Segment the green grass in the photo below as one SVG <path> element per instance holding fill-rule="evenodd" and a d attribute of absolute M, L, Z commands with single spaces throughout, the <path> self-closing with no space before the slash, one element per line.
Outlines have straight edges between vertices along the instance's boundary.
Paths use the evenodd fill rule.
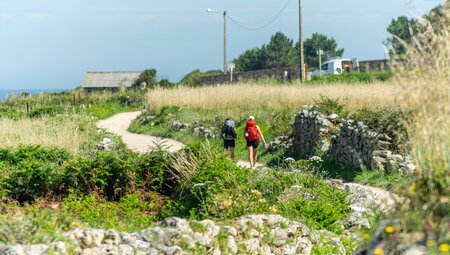
<path fill-rule="evenodd" d="M 352 84 L 361 83 L 370 83 L 378 81 L 389 81 L 393 75 L 391 71 L 384 71 L 380 72 L 358 72 L 360 73 L 355 72 L 345 73 L 337 75 L 333 75 L 313 76 L 312 80 L 307 82 L 309 84 L 321 84 L 344 83 Z"/>

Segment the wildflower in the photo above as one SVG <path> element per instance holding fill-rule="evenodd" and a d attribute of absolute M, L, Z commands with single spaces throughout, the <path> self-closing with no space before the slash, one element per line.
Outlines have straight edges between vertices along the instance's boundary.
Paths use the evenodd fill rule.
<path fill-rule="evenodd" d="M 269 208 L 269 209 L 272 214 L 276 214 L 278 212 L 276 208 L 272 206 L 270 207 Z"/>
<path fill-rule="evenodd" d="M 263 195 L 262 194 L 259 190 L 252 190 L 251 192 L 256 195 L 259 196 Z"/>
<path fill-rule="evenodd" d="M 439 247 L 439 250 L 442 252 L 449 252 L 450 250 L 450 245 L 446 243 L 442 243 Z"/>
<path fill-rule="evenodd" d="M 394 227 L 391 226 L 387 226 L 385 229 L 386 232 L 389 233 L 393 233 L 395 231 Z"/>
<path fill-rule="evenodd" d="M 370 235 L 366 233 L 366 234 L 363 235 L 364 240 L 369 240 L 370 239 Z"/>
<path fill-rule="evenodd" d="M 226 200 L 223 202 L 223 206 L 226 208 L 228 208 L 232 206 L 233 202 L 232 200 Z"/>
<path fill-rule="evenodd" d="M 428 247 L 432 247 L 434 244 L 433 240 L 427 240 L 426 245 Z"/>
<path fill-rule="evenodd" d="M 258 200 L 260 203 L 265 203 L 266 201 L 266 199 L 264 198 L 262 198 Z"/>
<path fill-rule="evenodd" d="M 375 255 L 380 255 L 384 254 L 384 253 L 383 249 L 377 248 L 379 249 L 375 249 L 374 252 Z"/>
<path fill-rule="evenodd" d="M 412 183 L 409 187 L 410 191 L 414 191 L 416 189 L 417 185 L 414 183 Z"/>

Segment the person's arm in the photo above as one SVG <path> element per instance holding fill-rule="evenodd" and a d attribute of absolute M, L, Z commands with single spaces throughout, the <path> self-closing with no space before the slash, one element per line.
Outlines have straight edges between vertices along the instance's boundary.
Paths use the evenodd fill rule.
<path fill-rule="evenodd" d="M 235 129 L 233 126 L 232 131 L 232 135 L 235 140 L 237 138 L 237 134 Z"/>
<path fill-rule="evenodd" d="M 265 147 L 266 143 L 266 142 L 264 137 L 259 127 L 260 126 L 256 126 L 259 134 L 264 144 Z"/>

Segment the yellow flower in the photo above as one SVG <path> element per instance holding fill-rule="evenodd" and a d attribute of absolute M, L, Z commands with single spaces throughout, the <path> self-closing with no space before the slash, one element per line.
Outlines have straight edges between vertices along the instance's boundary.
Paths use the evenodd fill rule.
<path fill-rule="evenodd" d="M 442 243 L 439 247 L 439 250 L 443 252 L 449 252 L 450 250 L 450 245 L 446 243 Z"/>
<path fill-rule="evenodd" d="M 251 192 L 256 195 L 259 196 L 263 195 L 262 194 L 259 190 L 252 190 Z"/>
<path fill-rule="evenodd" d="M 232 200 L 226 200 L 223 202 L 223 206 L 227 208 L 228 208 L 232 206 L 233 202 Z"/>
<path fill-rule="evenodd" d="M 272 214 L 276 214 L 278 212 L 276 208 L 272 206 L 272 207 L 269 208 L 269 209 Z"/>
<path fill-rule="evenodd" d="M 427 240 L 426 245 L 428 247 L 432 247 L 434 244 L 433 240 Z"/>
<path fill-rule="evenodd" d="M 393 233 L 395 231 L 394 227 L 391 226 L 387 226 L 385 229 L 386 232 L 389 233 Z"/>
<path fill-rule="evenodd" d="M 366 234 L 363 235 L 364 240 L 370 240 L 370 235 L 366 233 Z"/>
<path fill-rule="evenodd" d="M 412 183 L 409 187 L 410 191 L 414 191 L 416 188 L 417 187 L 415 183 Z"/>
<path fill-rule="evenodd" d="M 260 203 L 265 203 L 266 201 L 266 199 L 264 198 L 262 198 L 258 200 Z"/>
<path fill-rule="evenodd" d="M 383 249 L 377 248 L 379 249 L 375 249 L 374 252 L 375 255 L 380 255 L 384 254 L 384 253 Z"/>

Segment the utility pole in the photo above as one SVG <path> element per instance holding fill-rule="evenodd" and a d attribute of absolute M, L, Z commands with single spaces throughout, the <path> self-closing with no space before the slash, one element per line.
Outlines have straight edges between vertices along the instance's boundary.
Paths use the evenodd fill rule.
<path fill-rule="evenodd" d="M 321 61 L 322 56 L 323 52 L 324 54 L 323 50 L 319 49 L 317 52 L 317 53 L 319 57 L 319 76 L 322 76 L 322 71 L 321 66 L 322 68 L 322 59 Z"/>
<path fill-rule="evenodd" d="M 303 83 L 306 79 L 305 75 L 304 56 L 303 34 L 302 17 L 302 0 L 299 0 L 299 35 L 300 53 L 300 81 Z"/>
<path fill-rule="evenodd" d="M 226 31 L 226 24 L 227 20 L 226 15 L 227 17 L 227 11 L 225 10 L 224 12 L 223 10 L 224 27 L 224 56 L 223 65 L 224 75 L 226 75 L 227 71 L 227 54 L 226 52 L 227 48 Z"/>

